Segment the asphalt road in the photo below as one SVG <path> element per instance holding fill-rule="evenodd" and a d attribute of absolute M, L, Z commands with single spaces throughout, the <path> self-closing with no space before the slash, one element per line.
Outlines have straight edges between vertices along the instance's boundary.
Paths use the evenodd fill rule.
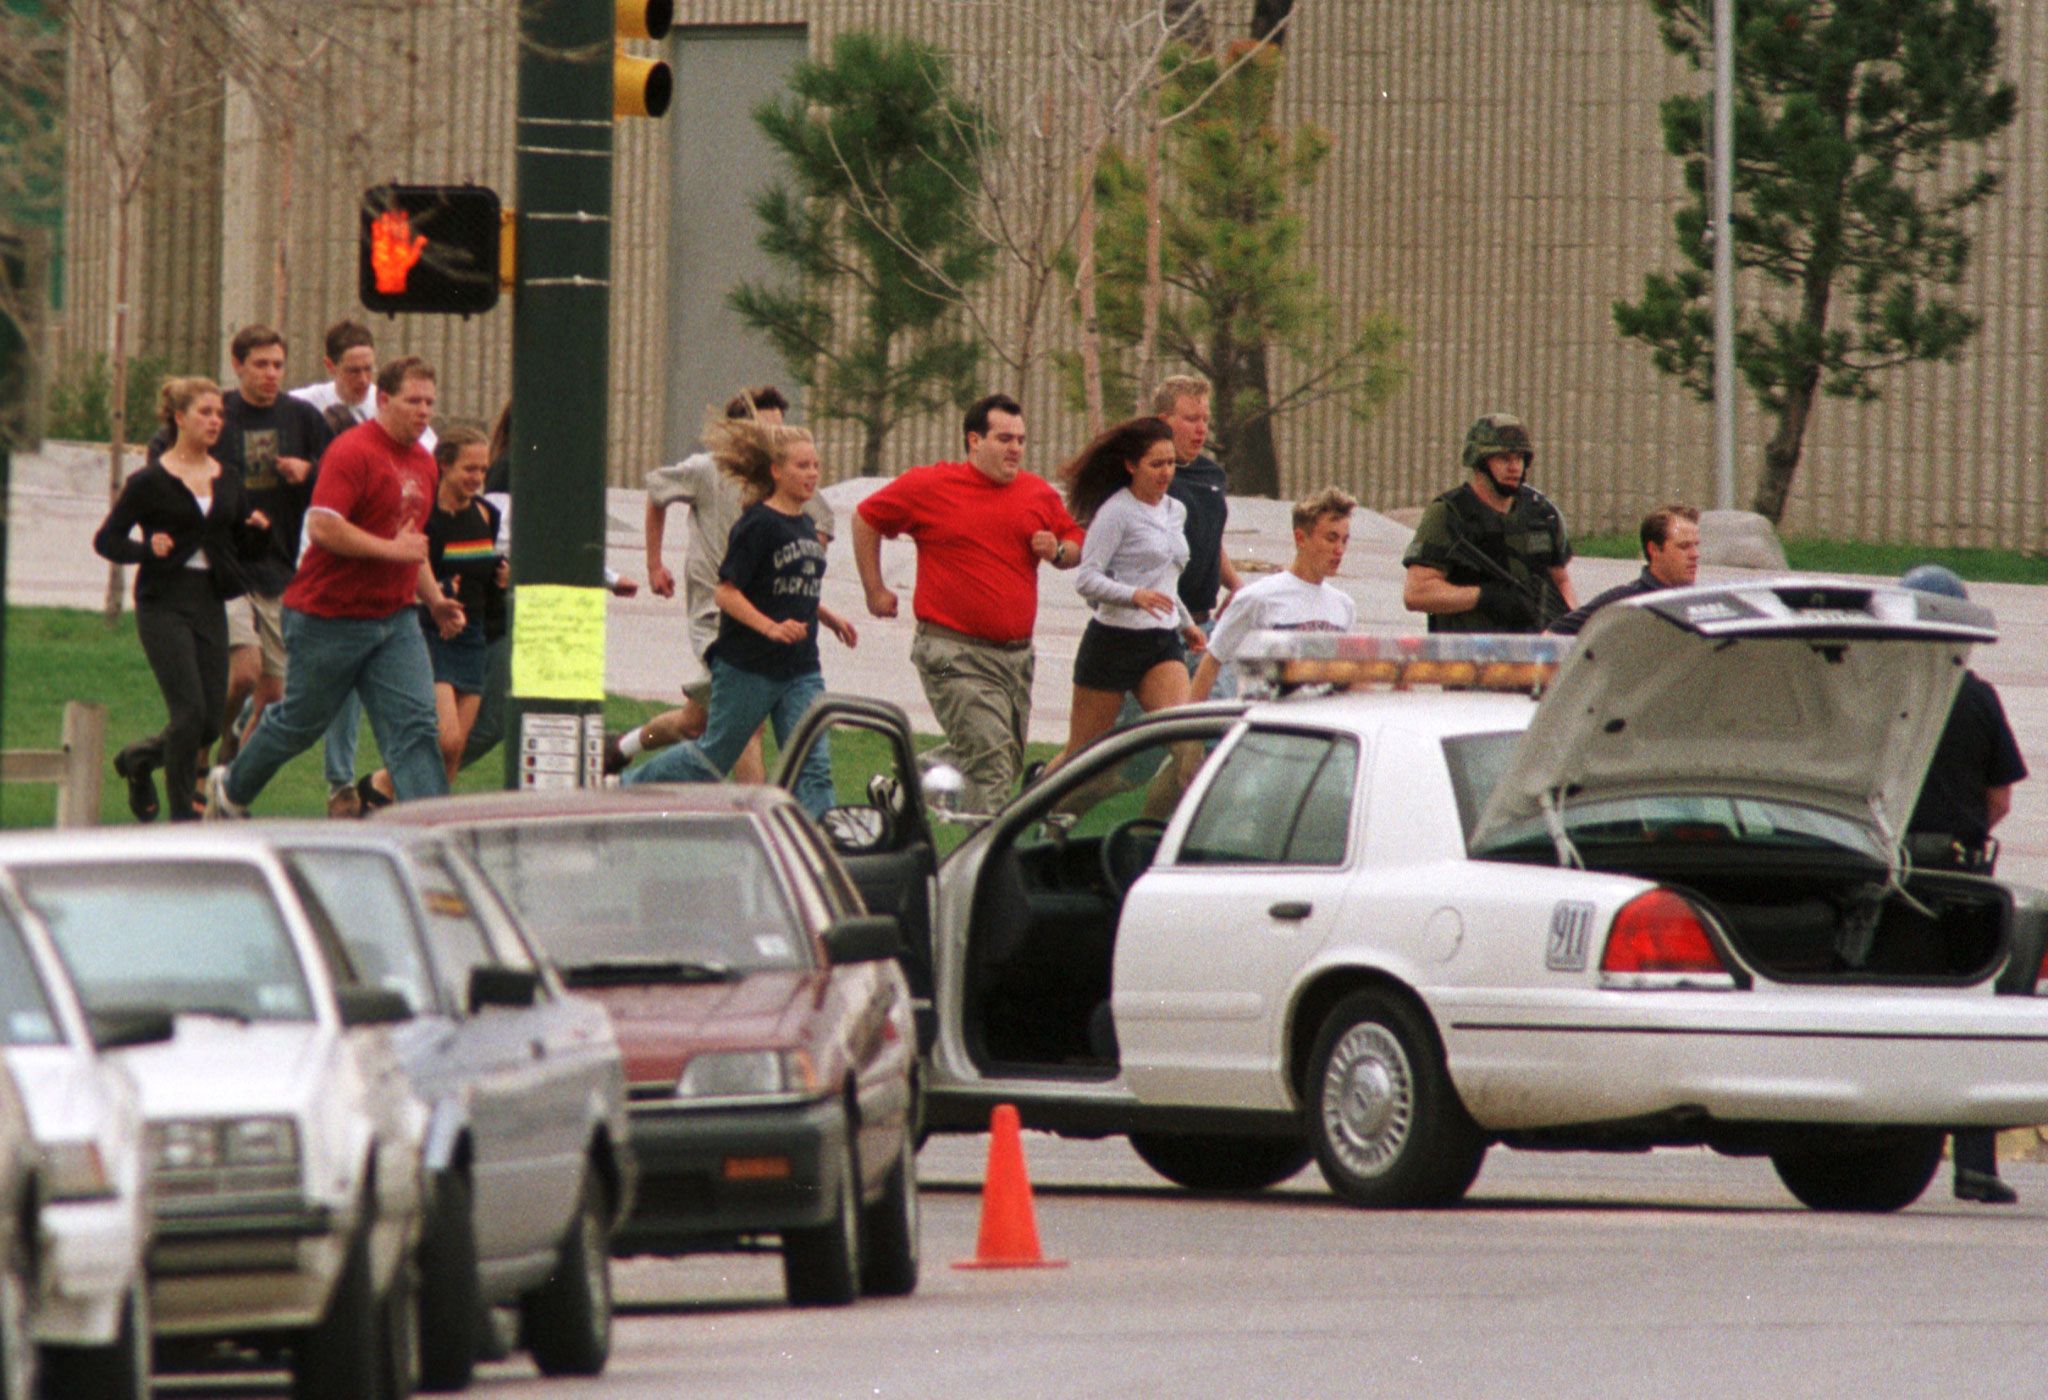
<path fill-rule="evenodd" d="M 523 1361 L 487 1367 L 478 1397 L 1063 1397 L 1744 1397 L 2039 1396 L 2048 1384 L 2048 1307 L 2042 1297 L 2048 1167 L 2016 1163 L 2007 1173 L 2023 1194 L 2017 1208 L 1966 1207 L 1948 1197 L 1946 1170 L 1919 1205 L 1892 1217 L 1819 1216 L 1794 1205 L 1765 1163 L 1685 1150 L 1626 1156 L 1495 1152 L 1465 1205 L 1450 1211 L 1370 1214 L 1336 1204 L 1313 1169 L 1257 1199 L 1199 1198 L 1164 1185 L 1119 1142 L 1091 1144 L 1027 1136 L 1044 1248 L 1064 1269 L 961 1273 L 948 1265 L 973 1253 L 984 1138 L 935 1139 L 923 1152 L 925 1273 L 916 1296 L 831 1310 L 788 1310 L 774 1255 L 624 1262 L 615 1273 L 621 1309 L 610 1370 L 597 1382 L 542 1382 Z M 177 1395 L 279 1394 L 255 1381 L 226 1391 L 178 1384 Z"/>

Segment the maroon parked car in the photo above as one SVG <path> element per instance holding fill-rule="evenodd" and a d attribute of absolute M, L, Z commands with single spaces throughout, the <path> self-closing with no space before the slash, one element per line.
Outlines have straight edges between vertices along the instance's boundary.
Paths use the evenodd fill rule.
<path fill-rule="evenodd" d="M 895 917 L 869 914 L 836 854 L 804 812 L 779 789 L 700 785 L 465 797 L 396 805 L 384 818 L 439 826 L 460 838 L 567 984 L 607 1006 L 626 1064 L 633 1149 L 640 1167 L 637 1206 L 612 1241 L 617 1255 L 744 1249 L 779 1235 L 790 1302 L 838 1305 L 865 1293 L 900 1296 L 915 1289 L 919 1267 L 916 1144 L 919 1096 L 916 1032 Z"/>

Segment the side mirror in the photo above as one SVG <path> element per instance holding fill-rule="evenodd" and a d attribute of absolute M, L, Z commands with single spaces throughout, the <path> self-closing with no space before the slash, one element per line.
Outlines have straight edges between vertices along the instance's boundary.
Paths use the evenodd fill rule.
<path fill-rule="evenodd" d="M 830 927 L 823 936 L 828 961 L 835 966 L 897 958 L 903 950 L 902 932 L 897 919 L 891 915 L 867 915 L 841 919 Z"/>
<path fill-rule="evenodd" d="M 884 850 L 893 842 L 893 823 L 888 812 L 876 806 L 841 806 L 827 809 L 818 820 L 835 850 L 843 854 L 865 854 Z"/>
<path fill-rule="evenodd" d="M 96 1050 L 107 1051 L 168 1042 L 175 1037 L 175 1019 L 168 1011 L 151 1008 L 135 1008 L 88 1013 L 88 1025 Z"/>
<path fill-rule="evenodd" d="M 470 1013 L 475 1014 L 487 1007 L 525 1009 L 534 1006 L 538 995 L 539 973 L 533 970 L 491 965 L 479 965 L 471 969 L 467 992 L 467 1005 Z"/>
<path fill-rule="evenodd" d="M 965 811 L 961 805 L 966 786 L 964 776 L 950 764 L 935 763 L 921 773 L 921 785 L 928 811 L 946 821 L 971 828 L 985 825 L 990 819 L 989 815 Z"/>
<path fill-rule="evenodd" d="M 350 1028 L 399 1023 L 412 1019 L 414 1014 L 411 1005 L 401 993 L 383 987 L 363 986 L 348 986 L 340 989 L 338 996 L 339 1013 L 343 1026 Z"/>

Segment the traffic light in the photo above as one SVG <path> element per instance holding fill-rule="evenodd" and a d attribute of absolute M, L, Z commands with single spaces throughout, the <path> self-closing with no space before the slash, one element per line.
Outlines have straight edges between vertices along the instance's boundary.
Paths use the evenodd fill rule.
<path fill-rule="evenodd" d="M 667 62 L 634 56 L 617 46 L 614 61 L 614 116 L 663 117 L 670 104 L 673 86 L 671 70 Z M 673 0 L 615 0 L 616 32 L 620 39 L 662 40 L 670 31 L 673 19 Z"/>
<path fill-rule="evenodd" d="M 501 210 L 496 192 L 472 185 L 393 185 L 374 186 L 365 192 L 360 212 L 359 299 L 372 312 L 475 314 L 490 310 L 498 300 Z"/>

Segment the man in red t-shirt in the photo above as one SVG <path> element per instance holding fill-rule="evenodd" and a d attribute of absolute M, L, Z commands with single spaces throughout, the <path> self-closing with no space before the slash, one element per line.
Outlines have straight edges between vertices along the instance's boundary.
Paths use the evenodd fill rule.
<path fill-rule="evenodd" d="M 896 617 L 899 599 L 881 580 L 880 541 L 906 533 L 916 543 L 918 563 L 913 609 L 917 624 L 910 656 L 948 743 L 929 757 L 956 765 L 966 782 L 965 803 L 970 810 L 993 811 L 1006 800 L 1021 766 L 1030 715 L 1038 566 L 1045 562 L 1064 570 L 1078 565 L 1083 534 L 1056 493 L 1042 478 L 1021 470 L 1026 438 L 1021 406 L 999 393 L 971 406 L 964 423 L 967 460 L 913 468 L 864 500 L 854 516 L 853 548 L 869 611 L 878 618 Z"/>
<path fill-rule="evenodd" d="M 412 605 L 416 599 L 428 607 L 445 636 L 460 630 L 465 620 L 461 606 L 442 594 L 427 565 L 428 547 L 423 529 L 437 490 L 437 469 L 418 439 L 432 422 L 436 398 L 435 371 L 423 358 L 404 357 L 386 364 L 377 376 L 377 416 L 345 432 L 329 446 L 306 515 L 307 546 L 283 599 L 283 629 L 291 661 L 284 692 L 231 766 L 214 768 L 208 782 L 208 816 L 242 816 L 279 767 L 321 739 L 348 694 L 357 694 L 368 712 L 399 798 L 441 795 L 448 789 L 439 747 L 431 664 Z"/>

